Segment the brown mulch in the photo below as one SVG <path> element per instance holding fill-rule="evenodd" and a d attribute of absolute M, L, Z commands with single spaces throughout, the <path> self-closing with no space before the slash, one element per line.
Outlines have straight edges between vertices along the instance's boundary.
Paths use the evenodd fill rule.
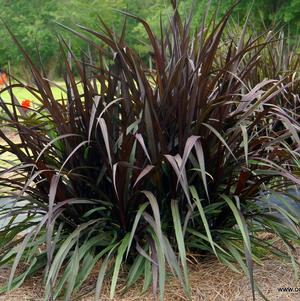
<path fill-rule="evenodd" d="M 190 267 L 190 280 L 192 291 L 192 300 L 203 301 L 248 301 L 252 300 L 251 291 L 247 277 L 234 272 L 220 263 L 215 258 L 210 258 Z M 291 264 L 280 261 L 272 256 L 263 261 L 263 266 L 255 265 L 255 279 L 259 287 L 268 299 L 272 301 L 300 301 L 300 281 L 296 279 Z M 43 296 L 42 275 L 38 275 L 26 281 L 22 287 L 0 296 L 0 301 L 36 301 L 43 300 Z M 169 278 L 166 282 L 165 300 L 187 300 L 179 283 L 173 278 Z M 119 295 L 113 300 L 131 301 L 135 300 L 142 301 L 154 300 L 151 292 L 142 297 L 140 295 L 141 283 L 138 284 L 123 295 Z M 77 296 L 72 300 L 81 301 L 90 301 L 94 300 L 94 287 L 97 276 L 96 270 L 88 280 L 80 293 L 85 293 L 84 297 Z M 100 300 L 109 300 L 109 282 L 106 282 L 103 289 L 103 294 Z M 0 272 L 0 284 L 5 282 L 9 276 L 9 269 L 5 269 Z M 298 292 L 291 293 L 283 292 L 278 292 L 278 288 L 289 287 L 298 289 Z M 298 248 L 296 254 L 300 259 L 300 248 Z M 258 301 L 264 300 L 256 293 Z"/>

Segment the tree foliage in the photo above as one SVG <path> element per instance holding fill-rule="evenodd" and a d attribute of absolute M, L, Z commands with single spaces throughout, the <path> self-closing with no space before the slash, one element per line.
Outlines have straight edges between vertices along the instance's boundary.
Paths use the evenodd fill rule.
<path fill-rule="evenodd" d="M 160 27 L 160 19 L 167 20 L 171 13 L 170 7 L 167 0 L 113 0 L 96 0 L 92 1 L 74 0 L 64 0 L 60 1 L 52 0 L 20 0 L 14 1 L 0 0 L 1 11 L 0 16 L 10 27 L 16 36 L 31 56 L 37 63 L 40 56 L 48 72 L 57 73 L 57 59 L 58 47 L 56 41 L 56 34 L 62 34 L 68 40 L 69 34 L 59 28 L 56 22 L 74 27 L 77 23 L 96 30 L 100 27 L 99 16 L 118 33 L 125 18 L 115 10 L 126 10 L 133 14 L 137 14 L 148 22 L 155 33 L 159 33 Z M 285 25 L 285 29 L 294 35 L 298 32 L 300 21 L 300 0 L 277 0 L 253 1 L 241 0 L 232 15 L 235 22 L 242 23 L 251 8 L 252 11 L 252 23 L 258 30 L 276 23 Z M 21 53 L 14 46 L 4 26 L 0 26 L 0 66 L 6 66 L 9 61 L 18 73 L 22 72 L 23 61 Z M 127 22 L 127 44 L 134 48 L 143 57 L 148 57 L 147 37 L 141 24 L 128 17 Z M 207 1 L 201 0 L 183 0 L 178 2 L 181 14 L 188 14 L 189 8 L 194 4 L 194 11 L 193 26 L 196 27 L 206 10 Z M 231 0 L 216 1 L 212 0 L 210 13 L 217 12 L 217 18 L 221 18 L 224 13 L 235 1 Z M 83 41 L 72 39 L 72 47 L 76 54 L 86 50 Z M 40 54 L 36 53 L 38 47 Z"/>

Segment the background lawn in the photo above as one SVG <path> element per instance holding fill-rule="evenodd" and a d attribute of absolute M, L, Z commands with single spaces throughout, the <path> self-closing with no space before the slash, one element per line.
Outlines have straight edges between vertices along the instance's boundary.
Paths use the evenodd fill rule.
<path fill-rule="evenodd" d="M 32 101 L 34 103 L 38 103 L 38 101 L 35 96 L 31 93 L 25 88 L 17 87 L 12 89 L 13 91 L 14 96 L 20 101 L 24 99 L 28 99 Z M 56 83 L 55 81 L 55 85 L 52 85 L 52 92 L 55 99 L 59 99 L 64 98 L 66 97 L 66 93 L 64 92 L 65 88 L 65 83 L 61 81 L 57 81 Z M 6 91 L 0 90 L 0 94 L 2 99 L 5 101 L 10 102 L 11 98 L 9 93 L 6 89 Z M 60 85 L 61 89 L 58 87 Z M 82 87 L 81 90 L 82 92 Z"/>

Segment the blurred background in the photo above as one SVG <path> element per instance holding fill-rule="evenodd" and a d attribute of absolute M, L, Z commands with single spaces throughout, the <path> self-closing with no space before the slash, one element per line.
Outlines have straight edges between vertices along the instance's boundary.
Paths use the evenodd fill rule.
<path fill-rule="evenodd" d="M 61 35 L 67 40 L 72 34 L 58 26 L 58 22 L 75 29 L 78 24 L 100 31 L 99 16 L 110 26 L 114 27 L 117 31 L 121 29 L 124 19 L 117 10 L 127 11 L 145 19 L 156 33 L 159 33 L 160 23 L 160 15 L 165 22 L 167 16 L 171 14 L 170 0 L 97 0 L 91 1 L 75 0 L 0 0 L 0 16 L 5 21 L 35 62 L 41 60 L 48 76 L 53 79 L 57 79 L 57 74 L 59 74 L 58 51 L 57 35 Z M 295 46 L 300 22 L 300 0 L 241 0 L 235 9 L 231 22 L 236 26 L 242 25 L 246 17 L 251 9 L 250 21 L 251 30 L 260 32 L 273 28 L 284 31 L 289 42 Z M 0 67 L 6 68 L 9 61 L 13 69 L 13 73 L 22 77 L 26 72 L 22 55 L 12 41 L 3 24 L 0 28 Z M 133 47 L 146 60 L 149 53 L 145 42 L 147 38 L 142 25 L 130 17 L 127 21 L 127 32 L 126 41 L 128 45 Z M 210 13 L 214 12 L 220 18 L 224 13 L 235 1 L 229 0 L 212 0 L 210 4 Z M 209 1 L 205 0 L 196 0 L 193 11 L 195 15 L 193 22 L 194 28 L 198 25 Z M 79 56 L 87 47 L 85 42 L 72 36 L 72 46 L 74 52 Z M 181 0 L 179 8 L 182 14 L 188 14 L 193 0 Z"/>

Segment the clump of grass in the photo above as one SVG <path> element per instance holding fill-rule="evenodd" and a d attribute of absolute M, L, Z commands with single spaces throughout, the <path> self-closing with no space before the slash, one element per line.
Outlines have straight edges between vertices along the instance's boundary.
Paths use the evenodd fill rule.
<path fill-rule="evenodd" d="M 187 259 L 189 252 L 212 253 L 221 261 L 236 270 L 236 262 L 249 277 L 254 293 L 253 261 L 261 262 L 255 251 L 264 248 L 282 257 L 289 257 L 270 243 L 259 238 L 259 232 L 270 232 L 281 238 L 289 249 L 293 248 L 291 242 L 299 238 L 299 219 L 290 211 L 275 205 L 263 206 L 266 194 L 284 193 L 286 188 L 300 184 L 295 161 L 299 163 L 299 122 L 297 105 L 291 105 L 287 96 L 294 81 L 288 74 L 281 79 L 263 79 L 257 83 L 254 75 L 259 67 L 259 55 L 273 38 L 265 35 L 265 42 L 261 44 L 262 37 L 245 39 L 246 23 L 240 37 L 225 41 L 224 31 L 233 8 L 227 12 L 219 23 L 203 21 L 197 32 L 193 34 L 190 29 L 192 15 L 183 21 L 177 11 L 175 1 L 171 1 L 175 12 L 166 29 L 161 29 L 160 37 L 156 37 L 145 21 L 128 13 L 123 14 L 142 23 L 148 35 L 154 69 L 150 70 L 139 56 L 126 43 L 126 21 L 120 35 L 102 23 L 101 33 L 81 26 L 81 32 L 70 29 L 74 34 L 83 38 L 98 55 L 96 60 L 87 55 L 78 60 L 64 39 L 59 39 L 67 93 L 58 99 L 54 96 L 49 83 L 12 34 L 14 40 L 24 55 L 31 70 L 36 86 L 24 86 L 39 102 L 38 107 L 25 112 L 11 93 L 11 111 L 3 100 L 0 104 L 7 114 L 6 126 L 17 131 L 20 138 L 18 143 L 9 140 L 0 129 L 0 136 L 8 145 L 1 145 L 1 153 L 10 152 L 17 156 L 20 163 L 1 170 L 0 185 L 11 188 L 15 193 L 9 193 L 14 206 L 2 206 L 0 215 L 9 219 L 9 223 L 0 230 L 0 265 L 13 262 L 7 288 L 12 289 L 21 285 L 25 278 L 44 268 L 45 282 L 45 298 L 54 300 L 61 296 L 66 300 L 76 293 L 97 263 L 101 261 L 96 288 L 96 300 L 100 295 L 104 278 L 111 276 L 110 298 L 114 297 L 121 265 L 126 263 L 129 269 L 124 291 L 141 278 L 144 282 L 142 294 L 152 285 L 153 293 L 163 299 L 167 266 L 180 281 L 188 296 L 190 292 Z M 21 259 L 29 264 L 22 275 L 14 275 Z M 20 222 L 15 219 L 19 216 L 24 216 Z"/>

